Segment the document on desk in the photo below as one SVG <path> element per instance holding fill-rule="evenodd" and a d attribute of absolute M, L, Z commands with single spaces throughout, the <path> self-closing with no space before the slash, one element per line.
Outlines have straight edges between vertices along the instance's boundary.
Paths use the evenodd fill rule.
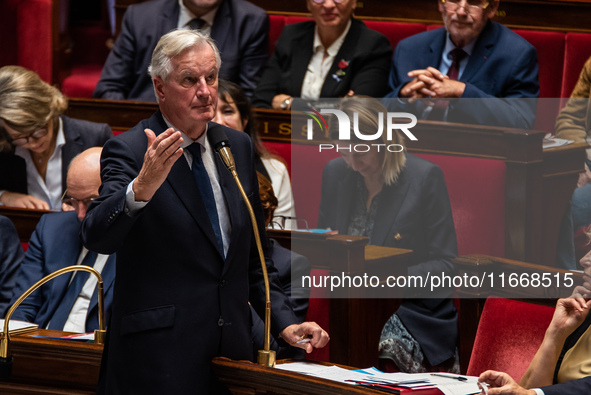
<path fill-rule="evenodd" d="M 36 324 L 23 321 L 13 320 L 9 320 L 9 335 L 15 335 L 30 332 L 38 329 L 38 325 Z M 4 327 L 4 319 L 0 319 L 0 331 L 2 331 Z"/>
<path fill-rule="evenodd" d="M 416 374 L 402 373 L 384 373 L 374 368 L 370 368 L 361 370 L 350 370 L 334 366 L 329 366 L 305 362 L 296 362 L 275 365 L 277 369 L 296 372 L 322 378 L 349 384 L 356 385 L 371 386 L 371 385 L 413 389 L 419 389 L 427 387 L 437 387 L 444 395 L 466 395 L 479 394 L 478 381 L 477 377 L 443 373 L 436 375 L 429 373 Z"/>

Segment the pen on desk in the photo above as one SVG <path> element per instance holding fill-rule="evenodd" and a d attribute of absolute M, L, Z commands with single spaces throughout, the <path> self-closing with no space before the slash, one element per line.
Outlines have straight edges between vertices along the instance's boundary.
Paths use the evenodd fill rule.
<path fill-rule="evenodd" d="M 445 374 L 431 373 L 431 376 L 443 377 L 456 380 L 463 381 L 467 381 L 467 378 L 462 376 L 457 376 L 449 375 Z"/>

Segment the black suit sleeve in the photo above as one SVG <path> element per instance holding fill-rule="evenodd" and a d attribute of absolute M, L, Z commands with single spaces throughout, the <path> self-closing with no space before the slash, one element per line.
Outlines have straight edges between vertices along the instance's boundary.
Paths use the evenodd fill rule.
<path fill-rule="evenodd" d="M 545 395 L 553 395 L 576 394 L 587 394 L 591 393 L 591 377 L 587 377 L 576 380 L 572 380 L 567 382 L 541 388 Z"/>
<path fill-rule="evenodd" d="M 363 47 L 359 49 L 364 51 L 363 58 L 356 62 L 359 67 L 352 71 L 353 77 L 349 88 L 357 95 L 364 95 L 374 97 L 383 97 L 388 91 L 387 81 L 391 64 L 392 52 L 392 48 L 387 38 L 381 34 L 371 34 L 371 40 L 364 40 Z M 339 58 L 334 60 L 338 62 Z"/>
<path fill-rule="evenodd" d="M 5 313 L 11 305 L 11 299 L 16 280 L 16 275 L 23 259 L 24 254 L 15 227 L 9 219 L 0 215 L 0 317 L 4 317 Z"/>
<path fill-rule="evenodd" d="M 288 92 L 282 92 L 282 71 L 284 67 L 290 63 L 290 55 L 287 49 L 292 47 L 290 41 L 286 34 L 282 34 L 276 42 L 275 51 L 268 61 L 263 73 L 254 92 L 253 99 L 253 106 L 259 108 L 272 108 L 272 100 L 275 95 L 282 93 L 288 94 Z"/>

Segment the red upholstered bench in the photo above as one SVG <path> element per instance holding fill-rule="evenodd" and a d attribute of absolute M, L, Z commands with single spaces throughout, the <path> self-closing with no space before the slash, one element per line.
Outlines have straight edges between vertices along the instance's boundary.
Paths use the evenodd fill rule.
<path fill-rule="evenodd" d="M 579 33 L 567 33 L 565 40 L 565 49 L 561 96 L 565 98 L 570 96 L 579 77 L 581 71 L 586 61 L 591 55 L 591 34 Z"/>
<path fill-rule="evenodd" d="M 54 27 L 52 25 L 52 0 L 21 0 L 17 5 L 16 23 L 18 35 L 7 37 L 4 43 L 14 42 L 15 38 L 17 43 L 17 64 L 31 70 L 35 71 L 45 82 L 52 82 L 53 63 L 53 55 L 52 36 Z"/>
<path fill-rule="evenodd" d="M 542 342 L 546 330 L 554 312 L 554 308 L 540 305 L 507 299 L 497 298 L 489 298 L 486 302 L 480 319 L 467 374 L 476 376 L 489 369 L 505 372 L 518 382 L 522 377 Z"/>

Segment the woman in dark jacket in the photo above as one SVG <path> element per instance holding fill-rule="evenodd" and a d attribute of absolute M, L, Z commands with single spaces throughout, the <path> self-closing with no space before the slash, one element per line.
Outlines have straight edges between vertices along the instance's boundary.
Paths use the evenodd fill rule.
<path fill-rule="evenodd" d="M 301 97 L 305 99 L 332 98 L 343 97 L 352 93 L 382 98 L 388 91 L 388 79 L 392 55 L 392 47 L 385 36 L 367 27 L 363 22 L 352 17 L 356 4 L 356 0 L 307 0 L 307 6 L 314 20 L 285 26 L 276 44 L 274 53 L 269 61 L 254 93 L 253 102 L 254 107 L 290 110 L 293 97 Z"/>
<path fill-rule="evenodd" d="M 0 201 L 1 205 L 25 208 L 52 210 L 61 210 L 61 198 L 65 191 L 67 167 L 74 156 L 88 148 L 95 146 L 101 146 L 113 135 L 109 125 L 73 119 L 60 115 L 67 109 L 67 100 L 58 89 L 42 81 L 36 73 L 19 66 L 5 66 L 0 69 Z"/>
<path fill-rule="evenodd" d="M 441 169 L 432 163 L 405 152 L 403 137 L 395 130 L 391 141 L 386 140 L 387 132 L 382 133 L 380 141 L 370 141 L 353 138 L 349 141 L 337 141 L 338 135 L 330 127 L 330 136 L 338 143 L 342 157 L 331 161 L 324 167 L 318 224 L 318 228 L 330 228 L 342 234 L 367 236 L 370 244 L 413 250 L 413 261 L 408 270 L 408 276 L 453 275 L 453 258 L 457 256 L 456 234 L 446 184 Z M 457 339 L 457 312 L 446 290 L 435 295 L 416 289 L 406 291 L 402 305 L 384 326 L 379 346 L 380 358 L 394 363 L 397 370 L 406 372 L 447 371 L 459 373 L 459 359 L 456 347 Z M 369 98 L 343 98 L 340 108 L 352 121 L 357 113 L 359 133 L 373 136 L 381 125 L 385 129 L 387 111 L 378 100 Z M 362 148 L 343 150 L 343 145 L 362 144 Z M 353 127 L 350 135 L 357 133 Z"/>

